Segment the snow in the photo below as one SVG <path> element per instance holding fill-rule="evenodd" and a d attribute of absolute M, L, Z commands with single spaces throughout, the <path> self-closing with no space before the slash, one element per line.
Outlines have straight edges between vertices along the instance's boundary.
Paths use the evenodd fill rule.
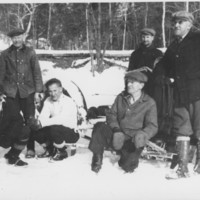
<path fill-rule="evenodd" d="M 16 167 L 8 165 L 3 156 L 9 149 L 0 148 L 0 199 L 5 200 L 67 200 L 65 199 L 74 200 L 127 200 L 180 200 L 199 200 L 200 196 L 199 184 L 200 180 L 200 175 L 192 175 L 192 177 L 187 179 L 171 180 L 166 180 L 165 176 L 169 171 L 169 163 L 167 162 L 140 159 L 139 167 L 134 173 L 126 174 L 120 169 L 117 163 L 119 156 L 106 151 L 104 157 L 102 170 L 97 175 L 91 171 L 91 162 L 92 154 L 87 148 L 88 144 L 88 140 L 84 139 L 80 139 L 79 143 L 86 148 L 78 147 L 75 156 L 69 157 L 63 161 L 51 162 L 47 159 L 25 159 L 25 150 L 21 153 L 21 158 L 30 164 L 26 167 Z M 113 67 L 106 70 L 101 74 L 95 73 L 94 77 L 90 71 L 90 64 L 88 63 L 85 67 L 77 69 L 70 68 L 65 70 L 53 67 L 54 63 L 47 61 L 40 61 L 43 75 L 45 81 L 50 78 L 57 77 L 61 79 L 64 85 L 71 80 L 75 82 L 81 89 L 86 99 L 88 107 L 102 105 L 107 105 L 112 103 L 116 95 L 124 89 L 124 82 L 123 78 L 125 70 L 118 67 Z M 42 148 L 36 142 L 36 149 L 37 153 L 42 152 Z M 190 173 L 193 174 L 193 164 L 189 164 Z"/>

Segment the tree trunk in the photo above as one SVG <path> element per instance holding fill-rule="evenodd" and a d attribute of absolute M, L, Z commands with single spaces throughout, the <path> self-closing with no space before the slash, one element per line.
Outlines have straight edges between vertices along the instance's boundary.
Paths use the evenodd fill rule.
<path fill-rule="evenodd" d="M 123 43 L 122 50 L 125 50 L 126 40 L 126 33 L 127 19 L 127 5 L 125 6 L 124 15 L 124 26 L 123 39 Z"/>
<path fill-rule="evenodd" d="M 113 48 L 113 39 L 112 24 L 112 5 L 113 4 L 109 3 L 109 21 L 110 35 L 109 34 L 110 47 L 111 51 Z"/>
<path fill-rule="evenodd" d="M 48 23 L 47 36 L 47 41 L 49 49 L 51 47 L 50 43 L 51 45 L 50 38 L 51 24 L 52 9 L 53 4 L 51 2 L 49 5 L 49 10 Z"/>
<path fill-rule="evenodd" d="M 88 50 L 90 50 L 90 46 L 89 33 L 89 4 L 87 4 L 86 7 L 86 36 L 87 42 Z"/>
<path fill-rule="evenodd" d="M 185 9 L 188 13 L 189 11 L 189 1 L 186 1 L 185 4 Z"/>
<path fill-rule="evenodd" d="M 101 3 L 98 3 L 98 10 L 97 19 L 98 17 L 97 22 L 97 35 L 96 50 L 96 55 L 98 71 L 101 71 L 99 72 L 103 71 L 102 66 L 101 51 Z"/>
<path fill-rule="evenodd" d="M 167 3 L 163 2 L 163 8 L 162 21 L 162 32 L 163 46 L 165 49 L 166 45 L 165 32 L 165 22 L 166 8 L 166 4 Z"/>
<path fill-rule="evenodd" d="M 144 27 L 147 27 L 148 21 L 148 12 L 149 8 L 148 3 L 147 1 L 145 4 L 145 14 L 144 23 Z"/>

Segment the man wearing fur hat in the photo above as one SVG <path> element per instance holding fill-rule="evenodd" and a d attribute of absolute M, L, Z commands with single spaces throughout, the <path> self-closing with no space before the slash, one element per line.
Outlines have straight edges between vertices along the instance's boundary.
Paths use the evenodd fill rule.
<path fill-rule="evenodd" d="M 174 178 L 188 177 L 188 161 L 189 157 L 190 139 L 192 135 L 197 141 L 197 162 L 195 167 L 195 171 L 200 174 L 200 55 L 200 33 L 194 30 L 193 27 L 194 18 L 192 14 L 188 12 L 184 11 L 178 11 L 172 15 L 172 26 L 175 38 L 175 39 L 172 43 L 168 48 L 163 58 L 159 64 L 158 69 L 162 72 L 164 76 L 160 75 L 160 79 L 170 79 L 174 81 L 172 85 L 174 89 L 174 94 L 173 98 L 174 102 L 174 111 L 172 132 L 176 137 L 176 146 L 178 158 L 177 162 L 178 164 L 178 168 L 175 174 L 176 175 Z"/>
<path fill-rule="evenodd" d="M 153 44 L 153 42 L 155 38 L 156 32 L 154 29 L 150 28 L 143 28 L 141 31 L 141 43 L 139 47 L 132 53 L 129 62 L 128 71 L 139 69 L 143 71 L 148 77 L 148 82 L 145 86 L 144 90 L 151 96 L 153 96 L 153 87 L 151 77 L 152 79 L 152 70 L 153 72 L 155 62 L 161 58 L 162 56 L 162 52 L 156 48 L 155 47 Z"/>
<path fill-rule="evenodd" d="M 38 60 L 35 52 L 32 48 L 25 46 L 24 42 L 25 38 L 25 31 L 21 29 L 16 29 L 9 32 L 8 35 L 11 39 L 13 44 L 7 49 L 1 53 L 0 60 L 0 84 L 4 89 L 7 100 L 12 101 L 22 112 L 26 125 L 29 118 L 34 117 L 35 111 L 34 100 L 39 102 L 40 98 L 40 94 L 43 89 L 43 85 L 41 72 Z M 34 152 L 33 151 L 31 155 L 34 156 Z"/>
<path fill-rule="evenodd" d="M 89 148 L 93 153 L 91 168 L 94 172 L 98 173 L 102 166 L 104 148 L 112 148 L 118 152 L 121 156 L 118 164 L 125 172 L 130 173 L 134 171 L 138 166 L 139 162 L 139 158 L 143 149 L 147 141 L 154 136 L 157 132 L 158 127 L 157 122 L 157 111 L 155 101 L 149 96 L 143 92 L 143 88 L 148 79 L 146 75 L 140 72 L 136 71 L 131 71 L 126 73 L 125 78 L 126 89 L 121 93 L 117 96 L 111 108 L 107 113 L 106 123 L 102 122 L 95 124 L 92 134 L 92 137 L 89 146 Z"/>

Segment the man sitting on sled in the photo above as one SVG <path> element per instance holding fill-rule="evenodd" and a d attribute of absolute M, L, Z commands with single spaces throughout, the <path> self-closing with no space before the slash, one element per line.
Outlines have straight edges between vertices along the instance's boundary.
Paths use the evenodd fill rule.
<path fill-rule="evenodd" d="M 121 168 L 126 172 L 133 172 L 138 166 L 139 162 L 139 158 L 144 147 L 149 139 L 153 137 L 157 132 L 158 128 L 157 121 L 157 113 L 156 104 L 154 100 L 149 96 L 143 92 L 143 88 L 148 79 L 146 75 L 141 72 L 137 71 L 131 71 L 126 73 L 125 78 L 125 90 L 117 96 L 111 108 L 107 113 L 107 117 L 106 122 L 99 122 L 95 125 L 92 133 L 92 137 L 89 146 L 89 148 L 93 153 L 91 168 L 94 172 L 98 173 L 102 166 L 103 154 L 105 148 L 111 147 L 115 150 L 121 155 L 120 159 L 118 163 Z"/>

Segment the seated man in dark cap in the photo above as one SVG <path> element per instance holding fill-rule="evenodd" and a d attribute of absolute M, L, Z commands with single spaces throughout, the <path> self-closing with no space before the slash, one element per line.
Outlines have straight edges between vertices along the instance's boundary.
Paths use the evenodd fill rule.
<path fill-rule="evenodd" d="M 6 153 L 4 157 L 7 159 L 8 163 L 9 164 L 17 166 L 23 166 L 27 165 L 27 163 L 21 160 L 19 156 L 22 151 L 25 147 L 27 143 L 29 135 L 30 129 L 26 126 L 24 126 L 23 119 L 18 108 L 9 98 L 7 100 L 2 88 L 0 88 L 0 146 L 4 148 L 10 148 L 10 150 Z"/>
<path fill-rule="evenodd" d="M 155 62 L 162 57 L 162 52 L 156 48 L 154 47 L 153 42 L 155 38 L 156 32 L 154 29 L 150 28 L 145 28 L 141 30 L 141 43 L 139 47 L 132 53 L 130 58 L 129 61 L 128 71 L 139 69 L 143 71 L 148 77 L 148 83 L 146 84 L 144 89 L 147 94 L 151 96 L 153 96 L 153 87 L 151 77 L 152 79 L 152 73 L 154 66 Z"/>
<path fill-rule="evenodd" d="M 92 164 L 91 167 L 92 171 L 98 173 L 101 168 L 102 164 L 104 148 L 109 148 L 111 147 L 115 150 L 121 155 L 120 159 L 118 163 L 121 168 L 126 172 L 133 172 L 136 167 L 137 169 L 139 162 L 139 158 L 144 147 L 147 141 L 154 136 L 157 132 L 158 127 L 157 122 L 157 111 L 155 101 L 149 96 L 142 91 L 143 88 L 148 79 L 146 75 L 140 72 L 136 71 L 126 72 L 125 79 L 126 89 L 121 93 L 117 96 L 111 108 L 107 113 L 106 123 L 102 122 L 98 122 L 94 127 L 91 140 L 89 145 L 89 149 L 93 152 Z"/>
<path fill-rule="evenodd" d="M 12 41 L 12 45 L 7 49 L 1 52 L 0 59 L 0 84 L 3 88 L 7 97 L 7 101 L 11 101 L 19 107 L 20 111 L 22 111 L 24 119 L 26 125 L 29 118 L 34 117 L 35 113 L 35 108 L 34 101 L 40 101 L 40 94 L 43 90 L 43 85 L 41 71 L 37 57 L 36 53 L 32 48 L 28 47 L 24 44 L 26 35 L 24 30 L 20 29 L 16 29 L 9 32 L 8 35 Z M 35 157 L 34 148 L 34 142 L 32 141 L 28 146 L 27 157 Z"/>
<path fill-rule="evenodd" d="M 169 79 L 173 80 L 172 86 L 174 91 L 173 100 L 174 107 L 173 112 L 173 117 L 172 136 L 176 136 L 176 148 L 178 157 L 177 161 L 178 167 L 177 171 L 173 175 L 173 177 L 171 173 L 168 178 L 183 178 L 189 176 L 188 163 L 189 159 L 190 143 L 190 139 L 193 138 L 197 141 L 197 162 L 195 168 L 196 173 L 200 173 L 200 55 L 200 32 L 193 27 L 194 19 L 193 15 L 191 13 L 184 11 L 180 11 L 173 13 L 171 22 L 175 39 L 168 48 L 159 64 L 156 68 L 161 72 L 158 84 L 159 82 L 163 83 L 163 79 Z M 174 163 L 172 167 L 176 166 Z"/>

